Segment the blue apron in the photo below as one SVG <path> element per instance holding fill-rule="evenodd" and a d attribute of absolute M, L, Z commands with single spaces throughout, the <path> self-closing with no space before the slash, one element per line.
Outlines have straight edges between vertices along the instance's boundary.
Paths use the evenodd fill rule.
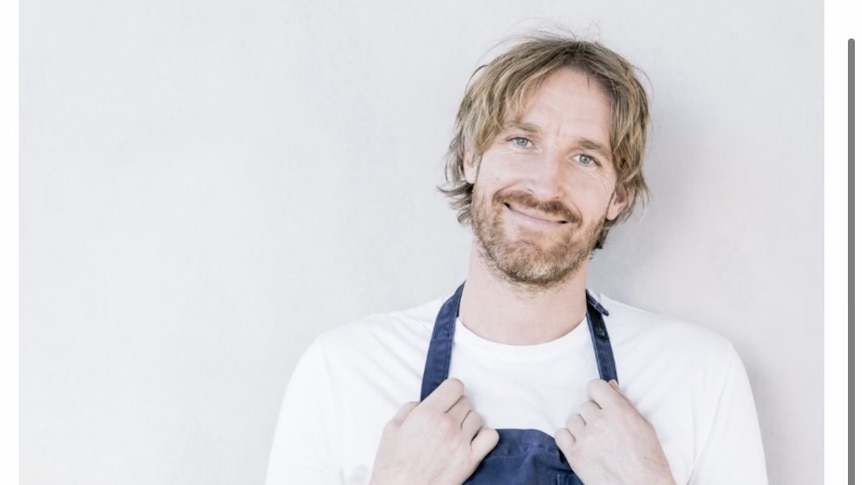
<path fill-rule="evenodd" d="M 495 447 L 484 459 L 464 484 L 477 485 L 525 484 L 534 485 L 583 485 L 582 481 L 575 475 L 552 436 L 536 429 L 498 429 L 499 441 Z M 425 399 L 448 377 L 453 345 L 453 340 L 463 287 L 463 283 L 441 308 L 437 316 L 431 339 L 425 366 L 421 391 L 421 400 Z M 602 315 L 608 315 L 607 310 L 587 292 L 587 323 L 590 333 L 600 377 L 607 381 L 617 379 L 615 363 L 609 338 Z"/>

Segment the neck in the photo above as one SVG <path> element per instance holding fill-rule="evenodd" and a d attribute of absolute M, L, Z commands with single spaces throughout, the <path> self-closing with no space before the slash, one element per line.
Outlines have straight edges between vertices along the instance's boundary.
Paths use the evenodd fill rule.
<path fill-rule="evenodd" d="M 544 343 L 561 337 L 575 328 L 585 318 L 586 308 L 585 293 L 588 259 L 566 279 L 551 288 L 541 289 L 523 287 L 503 279 L 490 268 L 480 252 L 479 245 L 475 240 L 470 257 L 467 277 L 460 304 L 459 317 L 464 325 L 480 337 L 496 342 L 513 345 L 530 345 Z"/>

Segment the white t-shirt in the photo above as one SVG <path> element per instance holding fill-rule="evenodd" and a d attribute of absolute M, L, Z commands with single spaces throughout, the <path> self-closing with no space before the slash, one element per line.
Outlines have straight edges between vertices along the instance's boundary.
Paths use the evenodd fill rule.
<path fill-rule="evenodd" d="M 428 346 L 436 315 L 445 297 L 406 311 L 371 316 L 320 335 L 299 361 L 286 391 L 270 456 L 267 485 L 308 484 L 368 484 L 382 429 L 404 402 L 418 401 Z M 740 358 L 728 341 L 708 330 L 651 314 L 602 297 L 600 301 L 611 315 L 604 317 L 614 354 L 620 387 L 655 429 L 678 485 L 762 485 L 767 483 L 764 454 L 750 386 Z M 449 377 L 461 379 L 475 411 L 482 415 L 484 425 L 495 428 L 535 428 L 552 436 L 587 399 L 586 382 L 599 377 L 588 327 L 582 323 L 564 337 L 541 345 L 515 346 L 490 342 L 476 335 L 457 322 Z"/>

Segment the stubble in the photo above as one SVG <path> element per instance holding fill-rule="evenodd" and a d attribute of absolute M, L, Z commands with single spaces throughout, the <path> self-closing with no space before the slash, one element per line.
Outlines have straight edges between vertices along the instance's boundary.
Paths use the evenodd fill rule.
<path fill-rule="evenodd" d="M 483 194 L 475 193 L 471 213 L 473 229 L 480 244 L 480 253 L 489 269 L 513 285 L 532 292 L 546 290 L 561 284 L 574 274 L 589 257 L 602 228 L 602 220 L 597 221 L 584 229 L 581 216 L 558 201 L 540 202 L 526 192 L 516 191 L 496 192 L 490 200 Z M 536 210 L 566 221 L 563 234 L 542 234 L 538 231 L 518 230 L 515 235 L 508 235 L 504 226 L 504 212 L 509 202 Z"/>

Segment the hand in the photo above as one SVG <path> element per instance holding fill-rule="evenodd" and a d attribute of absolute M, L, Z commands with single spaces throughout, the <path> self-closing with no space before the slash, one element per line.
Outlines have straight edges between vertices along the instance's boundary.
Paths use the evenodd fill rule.
<path fill-rule="evenodd" d="M 480 415 L 471 410 L 471 405 L 464 393 L 464 385 L 457 379 L 451 378 L 446 380 L 421 403 L 413 402 L 405 403 L 385 426 L 375 460 L 370 484 L 377 485 L 429 484 L 452 485 L 461 485 L 473 472 L 484 457 L 494 448 L 499 438 L 496 430 L 482 427 Z"/>
<path fill-rule="evenodd" d="M 585 485 L 636 484 L 675 484 L 670 468 L 653 427 L 637 410 L 633 404 L 621 391 L 615 381 L 607 382 L 597 379 L 589 382 L 587 389 L 589 399 L 581 407 L 579 412 L 569 417 L 564 428 L 556 431 L 555 440 L 575 472 Z"/>

